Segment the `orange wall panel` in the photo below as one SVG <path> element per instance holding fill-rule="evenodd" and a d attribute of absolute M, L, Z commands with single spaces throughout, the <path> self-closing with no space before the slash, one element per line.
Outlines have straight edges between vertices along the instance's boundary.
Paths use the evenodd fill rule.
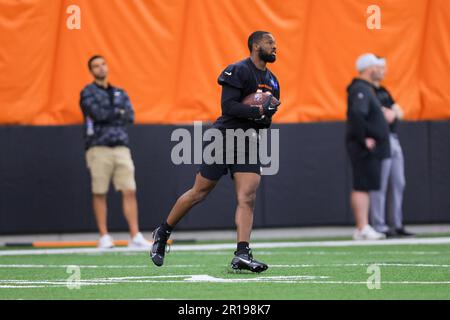
<path fill-rule="evenodd" d="M 218 74 L 228 64 L 246 57 L 248 53 L 246 42 L 249 34 L 258 29 L 271 31 L 276 36 L 279 52 L 277 62 L 270 66 L 280 80 L 282 105 L 274 120 L 278 122 L 345 120 L 346 100 L 346 86 L 356 74 L 354 65 L 357 55 L 370 51 L 388 58 L 387 86 L 404 109 L 408 120 L 450 119 L 450 1 L 444 0 L 207 0 L 0 0 L 0 124 L 62 125 L 80 123 L 82 118 L 78 102 L 80 89 L 91 80 L 86 64 L 89 57 L 95 54 L 103 54 L 109 62 L 111 83 L 127 90 L 135 107 L 137 123 L 188 123 L 196 120 L 213 121 L 220 113 L 220 88 L 216 82 Z M 366 26 L 366 8 L 374 3 L 381 8 L 381 30 L 369 30 Z M 69 30 L 65 24 L 69 14 L 65 11 L 73 3 L 81 8 L 81 30 Z"/>

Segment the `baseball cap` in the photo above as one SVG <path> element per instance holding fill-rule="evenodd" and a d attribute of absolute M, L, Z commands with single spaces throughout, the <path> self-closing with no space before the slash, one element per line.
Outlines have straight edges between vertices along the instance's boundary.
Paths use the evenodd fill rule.
<path fill-rule="evenodd" d="M 371 66 L 385 66 L 386 62 L 387 61 L 383 58 L 378 58 L 375 54 L 371 53 L 367 53 L 358 57 L 357 61 L 356 62 L 356 70 L 360 72 Z"/>

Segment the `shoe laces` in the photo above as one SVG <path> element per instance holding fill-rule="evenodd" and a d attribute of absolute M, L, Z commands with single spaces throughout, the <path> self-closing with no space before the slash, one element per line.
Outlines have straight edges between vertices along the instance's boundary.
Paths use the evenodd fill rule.
<path fill-rule="evenodd" d="M 167 253 L 169 253 L 171 249 L 171 245 L 167 243 L 168 238 L 167 240 L 166 238 L 161 236 L 159 232 L 160 229 L 158 228 L 159 229 L 155 230 L 153 235 L 154 239 L 154 243 L 157 245 L 156 252 L 160 254 Z"/>
<path fill-rule="evenodd" d="M 253 261 L 254 259 L 252 254 L 252 250 L 250 249 L 246 255 L 248 256 L 249 260 Z M 235 251 L 234 253 L 235 257 L 237 255 L 237 251 Z"/>

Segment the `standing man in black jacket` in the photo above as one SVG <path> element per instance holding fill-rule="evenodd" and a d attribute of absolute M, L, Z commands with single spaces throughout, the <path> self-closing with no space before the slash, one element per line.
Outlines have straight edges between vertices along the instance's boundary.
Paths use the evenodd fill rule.
<path fill-rule="evenodd" d="M 374 230 L 368 223 L 369 205 L 370 200 L 369 191 L 380 190 L 381 165 L 382 159 L 390 157 L 389 130 L 380 102 L 376 96 L 373 83 L 380 80 L 382 61 L 372 54 L 364 54 L 357 59 L 356 66 L 360 76 L 355 78 L 347 89 L 348 95 L 347 127 L 346 140 L 348 153 L 351 161 L 353 174 L 353 189 L 351 193 L 351 204 L 355 219 L 357 228 L 353 236 L 354 240 L 375 240 L 385 238 L 385 235 Z"/>
<path fill-rule="evenodd" d="M 107 194 L 111 178 L 116 190 L 123 192 L 123 209 L 125 217 L 128 223 L 131 237 L 128 247 L 142 247 L 147 248 L 151 245 L 139 231 L 138 222 L 138 213 L 136 195 L 136 185 L 134 175 L 134 166 L 129 147 L 129 140 L 126 126 L 134 122 L 134 113 L 127 93 L 122 89 L 114 87 L 107 81 L 108 69 L 105 59 L 101 56 L 96 55 L 89 59 L 88 66 L 90 72 L 94 78 L 94 82 L 88 85 L 80 93 L 80 104 L 85 120 L 86 157 L 87 165 L 90 171 L 93 197 L 93 206 L 100 237 L 98 244 L 99 248 L 110 248 L 114 246 L 113 238 L 108 234 L 107 223 Z"/>

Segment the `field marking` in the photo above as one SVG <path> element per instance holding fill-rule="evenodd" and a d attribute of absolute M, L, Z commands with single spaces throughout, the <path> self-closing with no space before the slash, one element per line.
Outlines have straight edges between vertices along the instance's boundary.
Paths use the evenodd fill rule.
<path fill-rule="evenodd" d="M 333 264 L 301 264 L 279 265 L 269 265 L 269 267 L 276 268 L 297 268 L 320 267 L 366 267 L 372 265 L 376 265 L 382 267 L 423 267 L 446 268 L 450 268 L 450 265 L 446 264 L 426 264 L 420 263 L 422 264 L 399 263 L 394 263 L 373 262 L 369 263 L 355 263 Z"/>
<path fill-rule="evenodd" d="M 366 267 L 372 265 L 376 265 L 382 267 L 408 267 L 441 268 L 450 268 L 450 264 L 432 264 L 420 263 L 416 264 L 412 263 L 400 263 L 378 262 L 371 262 L 369 263 L 349 263 L 327 264 L 269 264 L 269 268 L 298 268 L 333 267 Z M 93 265 L 65 264 L 61 265 L 29 264 L 0 264 L 0 268 L 9 269 L 27 269 L 66 268 L 71 266 L 75 266 L 84 269 L 144 269 L 151 268 L 152 266 L 150 263 L 146 265 Z M 190 267 L 195 268 L 208 266 L 206 265 L 166 265 L 165 268 L 185 268 Z M 216 266 L 222 266 L 221 264 Z"/>
<path fill-rule="evenodd" d="M 346 281 L 324 280 L 331 278 L 328 276 L 313 276 L 309 275 L 295 276 L 263 276 L 248 278 L 220 278 L 201 274 L 199 275 L 180 275 L 148 276 L 119 277 L 105 278 L 98 278 L 82 280 L 77 281 L 76 284 L 81 286 L 91 286 L 106 285 L 137 283 L 135 284 L 149 283 L 240 283 L 272 283 L 295 284 L 339 284 L 362 285 L 367 285 L 367 281 Z M 17 289 L 66 287 L 68 283 L 66 279 L 60 280 L 0 280 L 0 289 Z M 450 285 L 450 281 L 382 281 L 381 284 L 423 285 Z M 70 284 L 74 284 L 72 281 Z"/>
<path fill-rule="evenodd" d="M 450 249 L 448 252 L 442 251 L 373 251 L 366 253 L 372 255 L 429 255 L 450 254 Z M 304 255 L 350 255 L 354 254 L 353 252 L 339 251 L 302 251 L 301 254 Z M 199 251 L 201 252 L 178 251 L 177 254 L 202 255 L 222 255 L 229 252 L 226 250 L 220 250 L 218 251 Z M 298 256 L 299 252 L 289 252 L 283 251 L 279 252 L 275 251 L 264 251 L 258 250 L 257 253 L 259 255 L 294 255 Z M 137 255 L 140 253 L 135 253 L 132 255 Z"/>
<path fill-rule="evenodd" d="M 281 283 L 304 280 L 326 279 L 331 277 L 325 276 L 309 276 L 305 275 L 299 276 L 272 276 L 248 278 L 219 278 L 206 275 L 166 275 L 162 276 L 139 276 L 117 277 L 103 278 L 85 279 L 81 279 L 75 282 L 70 282 L 71 286 L 75 283 L 80 286 L 88 286 L 135 283 L 187 283 L 198 282 L 231 283 L 269 282 L 274 283 Z M 12 285 L 18 288 L 47 287 L 65 287 L 69 284 L 66 279 L 58 280 L 0 280 L 0 288 L 11 288 Z M 163 280 L 165 279 L 180 279 L 178 280 Z"/>
<path fill-rule="evenodd" d="M 24 288 L 41 288 L 44 287 L 39 285 L 31 286 L 33 285 L 27 286 L 22 286 L 18 285 L 20 286 L 14 285 L 0 285 L 0 289 L 7 289 Z"/>
<path fill-rule="evenodd" d="M 190 282 L 209 282 L 232 283 L 237 283 L 260 282 L 282 282 L 288 280 L 288 281 L 305 280 L 324 279 L 331 278 L 328 276 L 305 276 L 307 275 L 299 276 L 273 276 L 249 278 L 220 278 L 214 277 L 207 275 L 194 275 L 189 278 L 183 281 Z"/>
<path fill-rule="evenodd" d="M 441 238 L 429 238 L 407 239 L 365 240 L 367 241 L 329 241 L 307 242 L 278 242 L 256 243 L 251 244 L 253 249 L 266 248 L 288 248 L 311 247 L 341 247 L 364 246 L 408 245 L 420 245 L 443 244 L 450 244 L 450 237 L 443 237 Z M 109 253 L 115 253 L 137 251 L 148 252 L 148 249 L 115 248 L 111 249 L 85 248 L 72 248 L 68 249 L 36 249 L 14 250 L 0 250 L 0 256 L 36 255 L 65 254 L 87 254 L 92 253 L 96 254 Z M 235 249 L 236 244 L 230 243 L 225 244 L 210 244 L 188 245 L 173 245 L 171 251 L 194 251 L 217 250 L 224 250 Z"/>
<path fill-rule="evenodd" d="M 145 268 L 149 268 L 150 264 L 144 265 L 86 265 L 72 264 L 56 265 L 34 264 L 0 264 L 0 268 L 58 268 L 66 268 L 71 266 L 75 266 L 80 268 L 93 269 L 103 268 L 108 269 L 122 269 L 126 268 L 130 269 Z M 201 267 L 205 265 L 168 265 L 164 267 L 171 268 L 178 268 L 197 267 Z"/>

